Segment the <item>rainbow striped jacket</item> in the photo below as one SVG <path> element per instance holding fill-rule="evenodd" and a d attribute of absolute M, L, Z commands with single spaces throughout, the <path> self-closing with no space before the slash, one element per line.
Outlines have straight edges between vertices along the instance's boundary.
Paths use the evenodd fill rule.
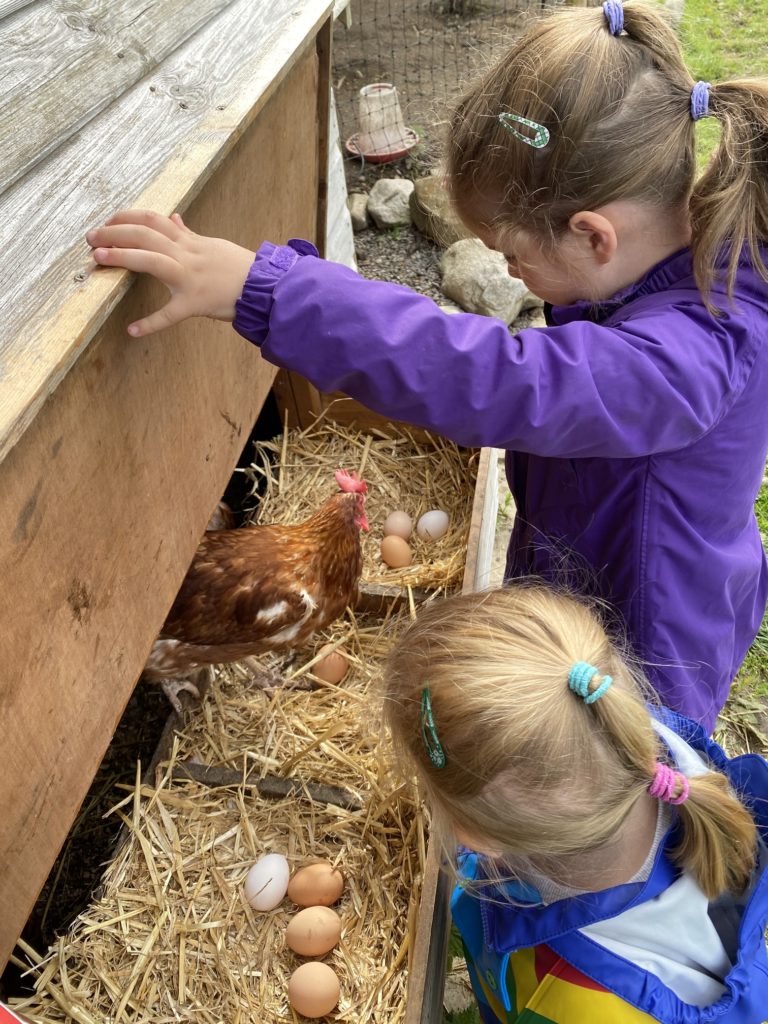
<path fill-rule="evenodd" d="M 710 1024 L 762 1024 L 768 1020 L 768 959 L 765 940 L 768 906 L 768 762 L 754 754 L 730 759 L 698 724 L 666 710 L 659 713 L 659 730 L 679 767 L 691 774 L 706 770 L 701 756 L 727 775 L 754 815 L 762 840 L 752 881 L 743 898 L 709 903 L 692 878 L 674 867 L 668 855 L 680 837 L 674 821 L 661 843 L 649 879 L 546 905 L 524 906 L 480 898 L 458 885 L 452 898 L 452 914 L 463 941 L 473 987 L 485 1024 Z M 723 969 L 697 973 L 678 951 L 705 949 L 708 936 L 715 936 L 712 945 L 721 950 Z M 472 853 L 461 860 L 461 872 L 468 880 L 481 877 L 481 861 Z M 691 989 L 697 991 L 689 1003 L 677 992 Z M 721 946 L 719 934 L 729 934 Z M 666 984 L 673 977 L 676 990 Z"/>

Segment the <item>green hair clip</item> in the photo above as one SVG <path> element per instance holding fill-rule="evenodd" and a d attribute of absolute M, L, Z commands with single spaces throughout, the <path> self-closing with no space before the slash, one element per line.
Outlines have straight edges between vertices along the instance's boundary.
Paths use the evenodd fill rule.
<path fill-rule="evenodd" d="M 507 112 L 498 113 L 498 120 L 504 128 L 519 140 L 537 149 L 543 148 L 550 142 L 550 132 L 546 127 L 532 120 Z M 519 131 L 513 124 L 518 124 L 531 129 L 536 134 L 532 136 Z"/>
<path fill-rule="evenodd" d="M 437 734 L 432 707 L 429 688 L 425 687 L 422 692 L 421 705 L 421 733 L 424 746 L 428 756 L 434 767 L 438 769 L 444 768 L 446 764 L 446 756 Z"/>

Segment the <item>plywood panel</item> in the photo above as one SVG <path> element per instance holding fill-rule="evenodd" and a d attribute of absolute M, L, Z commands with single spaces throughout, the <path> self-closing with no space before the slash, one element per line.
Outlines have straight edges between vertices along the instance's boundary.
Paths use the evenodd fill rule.
<path fill-rule="evenodd" d="M 102 757 L 148 651 L 270 385 L 274 371 L 229 325 L 193 320 L 156 338 L 131 340 L 124 326 L 162 301 L 163 288 L 143 277 L 120 303 L 0 467 L 0 573 L 4 584 L 0 590 L 0 704 L 3 726 L 3 771 L 0 775 L 0 965 L 4 964 Z M 187 220 L 194 229 L 240 239 L 284 236 L 288 231 L 312 238 L 316 223 L 318 130 L 316 109 L 317 61 L 313 51 L 304 58 L 188 211 Z M 283 131 L 288 120 L 296 132 Z"/>
<path fill-rule="evenodd" d="M 281 0 L 278 21 L 264 24 L 254 15 L 254 0 L 235 0 L 217 17 L 163 63 L 161 69 L 142 80 L 33 171 L 0 195 L 0 309 L 0 460 L 34 419 L 36 411 L 60 382 L 128 287 L 128 275 L 89 277 L 84 232 L 121 207 L 141 205 L 163 212 L 184 211 L 242 135 L 294 64 L 314 41 L 331 0 Z M 315 158 L 304 146 L 294 119 L 280 124 L 278 134 L 292 137 L 300 164 Z M 265 163 L 273 161 L 271 140 L 258 156 Z M 316 96 L 304 97 L 316 117 Z M 240 56 L 236 67 L 228 57 L 233 52 Z"/>

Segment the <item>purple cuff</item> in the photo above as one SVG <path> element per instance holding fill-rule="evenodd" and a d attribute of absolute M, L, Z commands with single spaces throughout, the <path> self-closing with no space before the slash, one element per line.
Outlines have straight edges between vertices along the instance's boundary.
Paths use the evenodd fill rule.
<path fill-rule="evenodd" d="M 268 335 L 274 288 L 282 277 L 299 258 L 306 256 L 318 257 L 318 251 L 312 243 L 301 239 L 289 239 L 287 245 L 280 247 L 266 241 L 261 245 L 250 268 L 240 298 L 236 301 L 233 327 L 243 337 L 260 347 Z"/>

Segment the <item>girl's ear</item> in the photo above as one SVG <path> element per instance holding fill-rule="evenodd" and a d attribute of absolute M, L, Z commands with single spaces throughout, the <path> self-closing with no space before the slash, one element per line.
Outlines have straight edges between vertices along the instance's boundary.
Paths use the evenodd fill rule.
<path fill-rule="evenodd" d="M 615 254 L 618 246 L 617 232 L 611 220 L 602 214 L 591 211 L 580 211 L 570 218 L 568 226 L 571 238 L 586 255 L 590 255 L 601 264 L 607 264 Z"/>

